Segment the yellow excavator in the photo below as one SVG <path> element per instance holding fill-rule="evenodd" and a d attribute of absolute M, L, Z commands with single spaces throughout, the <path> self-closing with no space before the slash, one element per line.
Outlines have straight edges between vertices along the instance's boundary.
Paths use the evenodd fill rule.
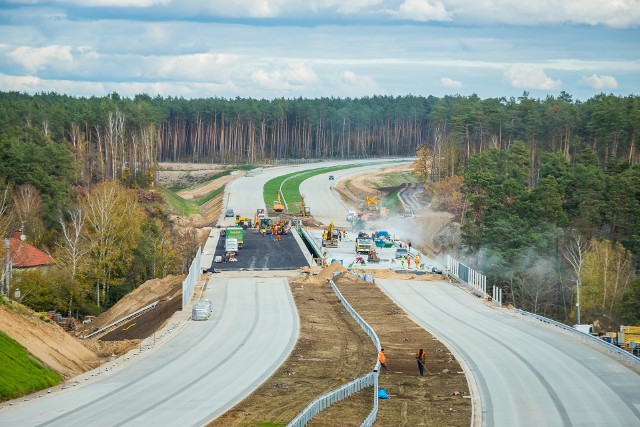
<path fill-rule="evenodd" d="M 305 196 L 301 194 L 301 208 L 300 215 L 303 217 L 311 216 L 310 207 L 305 204 Z"/>
<path fill-rule="evenodd" d="M 324 230 L 323 234 L 322 247 L 337 248 L 338 246 L 338 232 L 335 228 L 333 220 L 328 227 L 328 228 Z"/>
<path fill-rule="evenodd" d="M 367 211 L 367 219 L 369 220 L 373 220 L 377 219 L 379 215 L 379 211 L 378 200 L 372 197 L 368 196 L 366 196 L 365 203 L 366 203 Z"/>
<path fill-rule="evenodd" d="M 277 200 L 273 202 L 273 210 L 276 212 L 283 212 L 284 210 L 284 206 L 281 200 L 281 196 L 280 191 L 278 191 L 277 196 Z"/>

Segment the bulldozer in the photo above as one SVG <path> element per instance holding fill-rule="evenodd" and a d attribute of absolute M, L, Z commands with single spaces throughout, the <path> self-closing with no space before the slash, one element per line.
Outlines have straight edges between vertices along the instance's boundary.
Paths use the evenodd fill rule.
<path fill-rule="evenodd" d="M 322 246 L 330 248 L 338 248 L 338 232 L 335 228 L 333 220 L 328 227 L 328 228 L 324 230 L 323 235 Z"/>
<path fill-rule="evenodd" d="M 278 191 L 277 196 L 277 200 L 273 202 L 273 210 L 276 212 L 283 212 L 284 210 L 284 206 L 281 200 L 281 195 L 280 191 Z"/>

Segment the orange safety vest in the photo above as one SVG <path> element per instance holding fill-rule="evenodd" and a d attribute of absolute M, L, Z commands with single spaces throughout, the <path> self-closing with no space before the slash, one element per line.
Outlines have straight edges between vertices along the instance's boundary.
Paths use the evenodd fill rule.
<path fill-rule="evenodd" d="M 379 357 L 378 359 L 380 363 L 386 363 L 386 357 L 383 351 L 380 351 L 379 353 Z"/>

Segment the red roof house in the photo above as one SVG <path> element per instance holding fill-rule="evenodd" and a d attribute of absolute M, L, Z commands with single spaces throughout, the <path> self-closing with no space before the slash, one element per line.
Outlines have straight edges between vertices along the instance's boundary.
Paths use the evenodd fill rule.
<path fill-rule="evenodd" d="M 17 237 L 12 237 L 8 239 L 9 241 L 9 255 L 11 262 L 13 268 L 25 269 L 48 266 L 49 265 L 55 264 L 55 262 L 51 256 Z"/>

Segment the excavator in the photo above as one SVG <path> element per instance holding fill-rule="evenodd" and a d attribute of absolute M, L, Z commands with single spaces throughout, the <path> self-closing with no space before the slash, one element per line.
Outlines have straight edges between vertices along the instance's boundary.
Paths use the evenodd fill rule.
<path fill-rule="evenodd" d="M 323 234 L 322 247 L 337 248 L 338 246 L 338 232 L 335 228 L 333 220 L 328 227 L 328 228 L 324 230 Z"/>
<path fill-rule="evenodd" d="M 305 204 L 305 196 L 301 194 L 301 209 L 300 214 L 302 217 L 306 217 L 311 215 L 310 211 L 310 207 Z"/>
<path fill-rule="evenodd" d="M 373 220 L 377 219 L 379 215 L 379 211 L 378 200 L 372 197 L 368 196 L 366 196 L 365 203 L 366 203 L 367 211 L 367 220 Z"/>
<path fill-rule="evenodd" d="M 278 191 L 277 196 L 277 200 L 273 202 L 273 210 L 276 212 L 283 212 L 284 210 L 284 206 L 281 200 L 281 195 L 280 191 Z"/>

